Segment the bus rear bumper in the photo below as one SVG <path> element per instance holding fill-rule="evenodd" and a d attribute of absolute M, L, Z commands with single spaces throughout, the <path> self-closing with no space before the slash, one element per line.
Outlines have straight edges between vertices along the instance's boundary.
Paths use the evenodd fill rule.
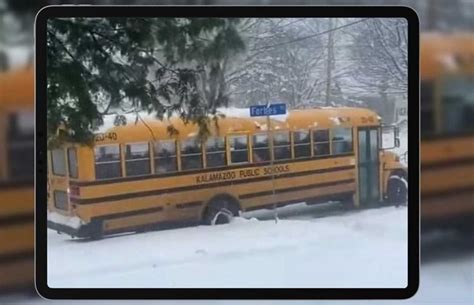
<path fill-rule="evenodd" d="M 56 231 L 59 233 L 64 233 L 73 237 L 86 237 L 90 236 L 90 231 L 87 225 L 83 226 L 81 226 L 78 228 L 71 227 L 63 224 L 53 222 L 48 220 L 47 225 L 49 229 Z"/>
<path fill-rule="evenodd" d="M 91 229 L 89 224 L 84 224 L 82 220 L 77 217 L 71 216 L 67 216 L 54 212 L 48 212 L 48 217 L 47 226 L 48 228 L 58 232 L 67 234 L 73 237 L 85 237 L 90 236 Z"/>

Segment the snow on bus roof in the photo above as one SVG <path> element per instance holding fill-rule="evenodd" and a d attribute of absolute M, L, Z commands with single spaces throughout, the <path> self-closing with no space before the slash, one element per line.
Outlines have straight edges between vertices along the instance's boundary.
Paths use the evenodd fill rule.
<path fill-rule="evenodd" d="M 156 116 L 152 113 L 148 113 L 147 111 L 138 111 L 140 112 L 126 113 L 122 113 L 110 114 L 103 116 L 103 125 L 99 127 L 96 131 L 98 133 L 103 133 L 110 129 L 115 127 L 114 122 L 117 115 L 123 115 L 126 119 L 127 125 L 130 124 L 135 123 L 139 114 L 139 117 L 146 121 L 153 120 L 157 120 Z"/>
<path fill-rule="evenodd" d="M 275 122 L 271 129 L 294 128 L 313 128 L 317 126 L 337 126 L 350 124 L 360 125 L 365 123 L 360 120 L 369 118 L 372 123 L 380 122 L 380 118 L 376 113 L 369 109 L 349 107 L 319 107 L 317 108 L 293 110 L 284 115 L 271 116 L 272 122 Z M 126 119 L 126 125 L 140 124 L 142 120 L 148 123 L 163 123 L 169 125 L 173 125 L 180 121 L 177 115 L 161 120 L 157 119 L 154 113 L 149 113 L 145 111 L 121 114 L 120 113 L 104 116 L 104 124 L 95 132 L 100 133 L 104 133 L 115 127 L 114 122 L 117 115 L 123 115 Z M 234 130 L 241 128 L 249 128 L 248 122 L 253 122 L 256 128 L 263 131 L 268 129 L 266 121 L 266 117 L 250 117 L 250 112 L 248 108 L 227 107 L 229 108 L 218 108 L 216 113 L 225 115 L 227 126 L 241 126 Z M 235 119 L 244 119 L 248 123 L 241 122 L 245 125 L 236 125 Z M 197 131 L 186 128 L 187 132 L 195 133 Z M 351 123 L 347 119 L 352 116 Z"/>
<path fill-rule="evenodd" d="M 135 124 L 135 122 L 140 122 L 139 117 L 140 118 L 147 122 L 159 120 L 154 113 L 149 113 L 146 111 L 137 111 L 139 112 L 110 114 L 103 116 L 104 124 L 97 129 L 95 133 L 103 133 L 110 129 L 115 127 L 114 122 L 117 115 L 121 115 L 125 116 L 127 124 Z M 249 108 L 228 107 L 226 108 L 222 107 L 217 109 L 217 114 L 221 114 L 228 118 L 250 118 L 250 112 Z M 289 115 L 275 115 L 270 118 L 277 121 L 285 122 L 288 116 Z M 261 121 L 262 117 L 258 118 L 255 118 L 254 122 L 257 126 L 261 126 L 265 129 L 266 124 L 262 124 Z M 162 120 L 167 123 L 169 120 L 178 118 L 178 115 L 172 115 L 170 118 Z"/>
<path fill-rule="evenodd" d="M 250 118 L 250 110 L 251 109 L 247 108 L 229 107 L 225 108 L 223 107 L 217 109 L 218 113 L 222 113 L 227 117 Z M 286 115 L 273 115 L 272 114 L 271 119 L 283 122 L 287 120 L 288 114 L 284 114 Z"/>

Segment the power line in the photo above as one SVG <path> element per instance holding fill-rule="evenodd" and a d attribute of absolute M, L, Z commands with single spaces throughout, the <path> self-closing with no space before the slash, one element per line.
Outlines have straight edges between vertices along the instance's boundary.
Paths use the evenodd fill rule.
<path fill-rule="evenodd" d="M 271 45 L 269 45 L 254 49 L 253 51 L 258 51 L 268 49 L 279 46 L 301 41 L 318 36 L 330 33 L 331 32 L 339 30 L 343 28 L 351 26 L 355 24 L 363 22 L 371 18 L 365 18 L 360 20 L 349 23 L 333 28 L 317 33 L 306 36 L 301 37 L 291 40 Z"/>

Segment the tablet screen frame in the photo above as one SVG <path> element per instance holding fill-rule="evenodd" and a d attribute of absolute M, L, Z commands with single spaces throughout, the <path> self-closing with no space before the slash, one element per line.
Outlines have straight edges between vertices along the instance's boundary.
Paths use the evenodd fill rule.
<path fill-rule="evenodd" d="M 408 298 L 415 294 L 419 284 L 419 65 L 419 22 L 416 13 L 410 8 L 398 6 L 225 6 L 49 6 L 42 9 L 36 16 L 35 29 L 35 45 L 36 55 L 35 62 L 36 126 L 35 150 L 36 156 L 35 173 L 35 200 L 36 206 L 35 221 L 36 225 L 35 270 L 36 287 L 39 294 L 48 299 L 397 299 Z M 47 285 L 47 206 L 47 171 L 46 102 L 46 37 L 46 24 L 48 19 L 61 17 L 278 17 L 301 17 L 328 18 L 332 17 L 369 18 L 403 18 L 407 20 L 408 32 L 408 106 L 409 128 L 408 144 L 410 148 L 408 161 L 409 179 L 407 255 L 408 265 L 406 288 L 359 288 L 355 289 L 345 288 L 286 288 L 282 289 L 266 288 L 250 289 L 244 288 L 200 289 L 188 288 L 98 289 L 80 288 L 62 289 L 52 288 Z"/>

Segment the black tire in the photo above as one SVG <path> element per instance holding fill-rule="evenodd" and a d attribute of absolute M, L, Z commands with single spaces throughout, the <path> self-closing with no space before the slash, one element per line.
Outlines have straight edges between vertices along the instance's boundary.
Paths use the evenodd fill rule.
<path fill-rule="evenodd" d="M 393 175 L 389 177 L 387 188 L 387 202 L 392 205 L 398 206 L 402 205 L 406 205 L 407 201 L 407 193 L 408 195 L 407 186 L 407 182 L 405 178 L 397 175 Z"/>
<path fill-rule="evenodd" d="M 454 226 L 454 228 L 459 235 L 466 238 L 473 238 L 474 228 L 474 216 L 468 216 L 462 219 L 459 219 Z"/>
<path fill-rule="evenodd" d="M 90 226 L 90 232 L 89 236 L 91 240 L 100 240 L 102 239 L 104 235 L 103 226 L 103 221 L 99 220 L 93 220 Z"/>
<path fill-rule="evenodd" d="M 341 199 L 340 201 L 341 205 L 344 210 L 349 210 L 347 211 L 353 210 L 357 208 L 354 203 L 354 200 L 353 195 L 351 195 Z"/>
<path fill-rule="evenodd" d="M 203 216 L 203 223 L 206 225 L 217 225 L 230 223 L 234 217 L 238 215 L 240 209 L 238 205 L 235 201 L 230 198 L 224 197 L 220 197 L 222 198 L 217 198 L 211 201 L 211 202 L 206 209 Z"/>

